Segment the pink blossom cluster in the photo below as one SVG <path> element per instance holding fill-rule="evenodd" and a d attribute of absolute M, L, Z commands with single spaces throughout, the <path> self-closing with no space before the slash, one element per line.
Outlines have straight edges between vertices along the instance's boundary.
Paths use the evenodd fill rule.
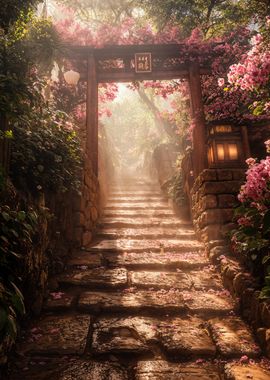
<path fill-rule="evenodd" d="M 240 193 L 238 197 L 241 202 L 251 201 L 256 202 L 260 201 L 264 199 L 270 199 L 270 155 L 265 158 L 258 163 L 253 163 L 247 171 L 247 177 L 246 182 L 241 188 Z"/>
<path fill-rule="evenodd" d="M 232 65 L 228 74 L 228 79 L 229 83 L 235 86 L 239 87 L 243 90 L 253 91 L 259 89 L 263 87 L 269 82 L 270 76 L 270 51 L 266 50 L 262 42 L 262 36 L 259 34 L 252 38 L 253 46 L 247 55 L 243 62 L 236 64 Z"/>

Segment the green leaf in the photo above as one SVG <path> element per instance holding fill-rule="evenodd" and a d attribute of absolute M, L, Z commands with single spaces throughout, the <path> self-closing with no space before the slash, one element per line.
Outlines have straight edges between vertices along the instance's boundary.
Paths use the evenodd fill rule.
<path fill-rule="evenodd" d="M 264 265 L 265 264 L 269 261 L 270 261 L 270 255 L 266 256 L 264 256 L 262 260 L 262 264 Z"/>
<path fill-rule="evenodd" d="M 18 220 L 20 221 L 24 221 L 26 218 L 26 213 L 23 211 L 19 211 L 17 215 Z"/>
<path fill-rule="evenodd" d="M 264 216 L 263 221 L 263 233 L 268 233 L 266 232 L 270 231 L 270 210 L 268 210 Z"/>
<path fill-rule="evenodd" d="M 3 211 L 1 214 L 4 220 L 6 221 L 10 221 L 10 216 L 7 212 Z"/>
<path fill-rule="evenodd" d="M 7 322 L 8 316 L 7 311 L 1 307 L 0 310 L 0 333 L 3 330 Z"/>
<path fill-rule="evenodd" d="M 14 341 L 17 335 L 17 327 L 15 318 L 11 315 L 9 315 L 7 321 L 7 332 Z"/>

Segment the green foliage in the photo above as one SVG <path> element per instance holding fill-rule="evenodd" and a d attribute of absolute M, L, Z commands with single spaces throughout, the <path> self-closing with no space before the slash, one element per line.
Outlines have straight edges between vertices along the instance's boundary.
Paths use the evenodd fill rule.
<path fill-rule="evenodd" d="M 37 4 L 41 1 L 38 0 L 0 0 L 0 28 L 7 29 L 8 29 L 10 25 L 16 21 L 21 15 L 26 13 Z"/>
<path fill-rule="evenodd" d="M 248 169 L 246 172 L 246 181 L 241 187 L 238 198 L 241 203 L 235 212 L 235 218 L 238 225 L 236 229 L 232 232 L 231 237 L 232 247 L 235 253 L 239 255 L 251 269 L 261 282 L 262 289 L 261 294 L 261 298 L 270 298 L 270 205 L 270 156 L 268 155 L 258 162 L 256 159 L 252 158 L 247 159 Z M 270 151 L 270 140 L 264 142 L 268 154 Z"/>
<path fill-rule="evenodd" d="M 246 21 L 246 13 L 241 1 L 236 3 L 230 0 L 216 1 L 211 1 L 197 0 L 188 2 L 184 0 L 173 0 L 165 2 L 161 0 L 148 0 L 140 2 L 142 7 L 146 10 L 147 14 L 154 19 L 156 24 L 160 27 L 162 27 L 168 23 L 172 23 L 179 24 L 182 28 L 184 36 L 189 36 L 192 30 L 199 27 L 203 30 L 205 35 L 221 34 L 224 30 L 228 30 L 232 29 L 232 25 L 236 23 L 238 24 Z"/>
<path fill-rule="evenodd" d="M 32 240 L 38 225 L 38 215 L 33 211 L 13 211 L 7 206 L 0 206 L 0 341 L 8 336 L 11 340 L 15 340 L 17 332 L 17 319 L 24 315 L 25 311 L 23 295 L 20 290 L 20 270 L 23 259 L 23 255 L 31 248 Z"/>
<path fill-rule="evenodd" d="M 22 122 L 14 124 L 14 135 L 12 151 L 10 174 L 12 180 L 16 187 L 25 191 L 30 191 L 34 194 L 40 191 L 64 192 L 71 189 L 78 190 L 80 185 L 81 149 L 79 141 L 75 133 L 71 128 L 67 115 L 59 111 L 54 111 L 44 107 L 40 114 L 33 114 L 31 118 Z"/>
<path fill-rule="evenodd" d="M 27 17 L 19 20 L 5 33 L 0 31 L 0 112 L 6 115 L 9 120 L 13 118 L 23 117 L 23 115 L 31 113 L 33 106 L 38 105 L 42 99 L 42 88 L 45 86 L 40 77 L 45 75 L 50 72 L 54 62 L 62 50 L 60 39 L 51 21 L 44 19 L 38 19 L 30 12 Z"/>
<path fill-rule="evenodd" d="M 172 199 L 175 204 L 180 207 L 182 206 L 186 206 L 188 203 L 188 199 L 186 194 L 184 190 L 183 176 L 181 170 L 177 170 L 179 171 L 173 176 L 164 184 L 163 183 L 163 188 L 166 192 L 169 198 Z"/>
<path fill-rule="evenodd" d="M 135 11 L 138 6 L 138 0 L 119 0 L 107 1 L 85 0 L 57 0 L 57 3 L 63 5 L 63 4 L 74 10 L 81 20 L 91 23 L 92 27 L 100 25 L 100 23 L 109 24 L 119 24 L 124 18 L 129 17 L 135 16 Z"/>

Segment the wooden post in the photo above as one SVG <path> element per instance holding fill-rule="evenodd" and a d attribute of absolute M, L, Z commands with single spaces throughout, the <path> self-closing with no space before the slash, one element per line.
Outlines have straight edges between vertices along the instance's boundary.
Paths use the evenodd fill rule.
<path fill-rule="evenodd" d="M 94 173 L 98 176 L 98 86 L 96 64 L 95 58 L 92 53 L 88 58 L 87 88 L 87 102 L 86 107 L 87 117 L 87 121 L 86 125 L 87 131 L 86 136 L 87 134 L 86 149 L 87 153 L 91 159 Z"/>
<path fill-rule="evenodd" d="M 205 119 L 203 102 L 202 97 L 201 83 L 199 66 L 196 62 L 190 65 L 189 72 L 189 80 L 190 92 L 192 111 L 192 116 L 195 126 L 193 133 L 194 164 L 194 173 L 195 179 L 207 166 L 207 159 L 206 138 L 206 134 Z"/>
<path fill-rule="evenodd" d="M 251 157 L 251 154 L 249 140 L 247 128 L 246 126 L 241 126 L 241 131 L 243 147 L 244 154 L 244 158 L 247 159 Z"/>

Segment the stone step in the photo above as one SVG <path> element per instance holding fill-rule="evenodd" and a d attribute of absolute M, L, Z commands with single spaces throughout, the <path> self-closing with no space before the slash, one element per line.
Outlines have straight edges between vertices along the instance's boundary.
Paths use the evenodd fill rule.
<path fill-rule="evenodd" d="M 225 379 L 228 380 L 244 380 L 248 379 L 259 380 L 269 380 L 270 378 L 270 374 L 269 365 L 267 369 L 262 363 L 253 363 L 249 364 L 249 363 L 244 364 L 235 362 L 237 363 L 227 364 L 225 366 Z"/>
<path fill-rule="evenodd" d="M 163 251 L 166 253 L 172 250 L 176 252 L 190 252 L 194 251 L 203 250 L 203 244 L 202 244 L 195 240 L 173 239 L 161 239 L 156 241 L 147 239 L 142 240 L 128 239 L 119 239 L 115 240 L 104 240 L 90 245 L 87 249 L 92 252 L 113 252 L 117 253 L 126 252 L 158 252 L 163 253 Z"/>
<path fill-rule="evenodd" d="M 130 285 L 138 288 L 159 289 L 168 289 L 191 290 L 193 289 L 198 290 L 207 290 L 211 289 L 222 290 L 222 281 L 220 277 L 215 270 L 206 268 L 202 271 L 194 271 L 186 272 L 179 270 L 176 272 L 143 271 L 130 273 Z"/>
<path fill-rule="evenodd" d="M 109 197 L 108 199 L 108 203 L 129 203 L 127 202 L 136 203 L 143 203 L 164 202 L 167 204 L 168 202 L 166 198 L 161 195 L 160 196 L 156 196 L 154 197 L 149 195 L 149 196 L 144 195 L 140 196 L 136 196 L 132 195 L 134 196 L 117 196 Z"/>
<path fill-rule="evenodd" d="M 127 186 L 119 187 L 113 187 L 109 188 L 109 193 L 133 193 L 139 192 L 146 193 L 161 193 L 161 190 L 159 186 L 155 186 L 139 185 L 125 185 Z"/>
<path fill-rule="evenodd" d="M 83 268 L 79 269 L 76 269 L 68 271 L 64 274 L 57 277 L 57 282 L 64 287 L 77 286 L 100 289 L 101 288 L 114 289 L 126 287 L 128 283 L 127 270 L 124 268 L 107 269 L 103 267 L 93 269 Z"/>
<path fill-rule="evenodd" d="M 202 360 L 198 363 L 193 362 L 180 364 L 172 363 L 163 360 L 149 361 L 145 360 L 138 363 L 135 378 L 135 380 L 202 380 L 222 380 L 223 378 L 220 372 L 219 366 L 216 364 L 204 362 Z"/>
<path fill-rule="evenodd" d="M 116 229 L 104 228 L 97 233 L 97 238 L 108 239 L 129 238 L 140 239 L 160 239 L 169 238 L 186 239 L 190 239 L 195 240 L 196 236 L 193 230 L 173 228 L 173 229 L 166 228 L 165 230 L 161 228 L 150 228 L 152 227 L 144 229 L 142 228 L 133 229 L 133 228 L 126 229 L 128 228 L 120 228 Z"/>
<path fill-rule="evenodd" d="M 189 270 L 193 269 L 202 268 L 210 264 L 205 256 L 201 253 L 196 252 L 178 253 L 172 251 L 172 252 L 162 254 L 158 253 L 148 252 L 147 255 L 144 252 L 140 253 L 126 253 L 118 254 L 106 253 L 102 254 L 103 260 L 105 261 L 106 265 L 115 267 L 119 266 L 129 268 L 134 270 L 153 269 L 151 270 L 166 269 L 166 268 L 173 269 L 184 269 Z M 87 260 L 85 263 L 87 266 Z"/>
<path fill-rule="evenodd" d="M 151 189 L 155 188 L 156 189 L 160 189 L 160 187 L 158 183 L 156 182 L 143 182 L 139 181 L 135 182 L 129 182 L 131 181 L 123 183 L 125 182 L 115 184 L 111 184 L 109 187 L 111 190 L 116 191 L 114 190 L 119 190 L 131 188 L 137 188 L 141 189 L 142 188 Z"/>
<path fill-rule="evenodd" d="M 156 253 L 148 252 L 146 256 L 145 253 L 122 253 L 118 254 L 110 253 L 106 253 L 106 252 L 98 254 L 86 251 L 75 251 L 72 255 L 67 264 L 68 267 L 72 267 L 83 270 L 94 268 L 101 266 L 118 267 L 124 267 L 132 269 L 154 269 L 159 270 L 168 268 L 171 269 L 188 269 L 186 270 L 202 268 L 210 264 L 209 262 L 202 252 L 194 252 L 178 253 L 174 252 L 164 253 Z"/>
<path fill-rule="evenodd" d="M 240 318 L 236 317 L 228 317 L 225 319 L 213 319 L 208 322 L 208 328 L 217 347 L 218 351 L 223 357 L 230 358 L 234 358 L 238 357 L 247 356 L 250 358 L 255 358 L 259 356 L 261 352 L 257 344 L 255 343 L 253 335 L 244 322 Z"/>
<path fill-rule="evenodd" d="M 114 209 L 110 210 L 105 208 L 104 213 L 104 217 L 112 217 L 110 218 L 120 217 L 139 218 L 146 217 L 150 218 L 154 217 L 162 219 L 163 218 L 168 218 L 175 216 L 174 212 L 172 210 L 168 209 L 140 209 L 134 210 L 124 209 Z"/>
<path fill-rule="evenodd" d="M 187 221 L 182 221 L 175 218 L 172 218 L 169 216 L 163 220 L 158 217 L 153 217 L 145 218 L 141 217 L 131 218 L 129 216 L 123 217 L 125 216 L 117 217 L 117 216 L 112 218 L 104 217 L 100 222 L 99 226 L 105 228 L 148 228 L 164 228 L 162 229 L 171 228 L 185 228 L 194 229 L 191 223 Z"/>
<path fill-rule="evenodd" d="M 21 353 L 26 354 L 41 354 L 54 355 L 77 354 L 81 355 L 86 351 L 88 334 L 91 323 L 91 317 L 88 315 L 83 315 L 80 314 L 76 315 L 63 315 L 45 316 L 31 324 L 28 334 L 28 339 L 26 340 L 21 348 Z"/>
<path fill-rule="evenodd" d="M 216 353 L 216 348 L 203 325 L 203 321 L 197 318 L 189 318 L 185 319 L 175 318 L 168 318 L 164 320 L 146 317 L 136 317 L 114 318 L 104 318 L 99 320 L 94 326 L 92 345 L 92 353 L 97 354 L 143 354 L 154 354 L 153 345 L 159 346 L 169 356 L 181 356 L 181 358 L 194 357 L 214 357 Z"/>
<path fill-rule="evenodd" d="M 74 356 L 50 357 L 42 356 L 42 358 L 36 357 L 24 358 L 19 364 L 22 368 L 12 368 L 10 380 L 88 380 L 129 380 L 127 370 L 116 361 L 112 362 L 104 360 L 102 362 L 93 360 L 80 358 Z"/>
<path fill-rule="evenodd" d="M 109 196 L 110 197 L 151 197 L 159 197 L 163 196 L 162 192 L 158 191 L 154 191 L 148 190 L 149 191 L 137 190 L 131 191 L 125 190 L 127 191 L 118 190 L 120 191 L 110 191 Z"/>
<path fill-rule="evenodd" d="M 136 202 L 121 203 L 115 204 L 117 203 L 107 203 L 107 204 L 104 209 L 105 214 L 107 210 L 154 210 L 170 210 L 166 201 L 163 202 L 152 202 L 134 203 Z"/>
<path fill-rule="evenodd" d="M 123 291 L 119 292 L 86 291 L 81 293 L 78 302 L 78 308 L 83 312 L 90 312 L 94 314 L 102 312 L 107 313 L 124 313 L 126 314 L 149 313 L 166 315 L 171 313 L 176 315 L 183 314 L 187 314 L 200 315 L 204 318 L 222 316 L 232 313 L 235 308 L 232 298 L 226 293 L 215 291 L 182 291 L 174 289 L 154 291 L 148 290 L 140 290 L 132 288 L 128 288 Z"/>

